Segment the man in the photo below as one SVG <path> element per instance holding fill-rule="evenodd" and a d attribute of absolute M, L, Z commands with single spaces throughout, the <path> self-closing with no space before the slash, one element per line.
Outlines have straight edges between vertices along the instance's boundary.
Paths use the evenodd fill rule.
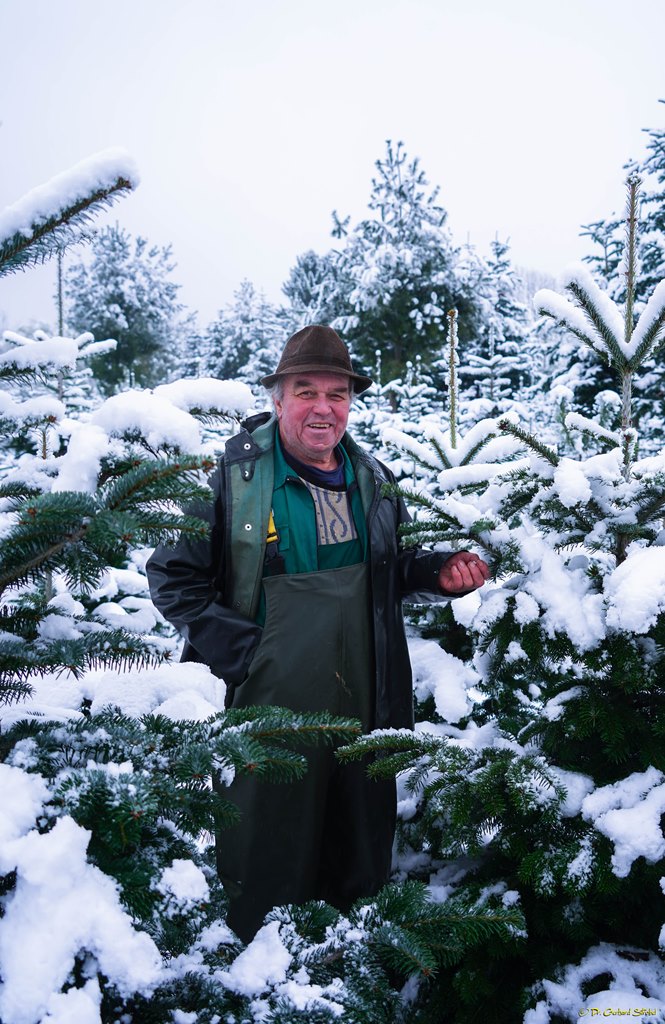
<path fill-rule="evenodd" d="M 392 476 L 377 460 L 358 447 L 346 431 L 352 394 L 367 390 L 372 380 L 354 372 L 346 346 L 331 327 L 311 326 L 298 331 L 287 342 L 276 371 L 261 381 L 272 390 L 274 413 L 255 416 L 228 444 L 212 484 L 215 496 L 209 543 L 181 540 L 175 549 L 158 547 L 147 566 L 154 603 L 187 639 L 182 658 L 206 662 L 227 684 L 227 706 L 277 705 L 297 711 L 322 711 L 359 718 L 364 729 L 413 727 L 411 674 L 401 608 L 402 597 L 419 592 L 455 596 L 483 586 L 489 567 L 470 551 L 447 555 L 400 547 L 398 530 L 409 517 L 402 500 L 383 493 Z M 329 747 L 308 752 L 307 777 L 293 784 L 272 784 L 248 778 L 236 779 L 227 794 L 241 808 L 242 820 L 217 838 L 218 869 L 230 898 L 229 923 L 248 942 L 272 906 L 317 898 L 346 911 L 357 898 L 374 895 L 389 877 L 396 803 L 394 782 L 369 781 L 363 765 L 340 765 Z"/>

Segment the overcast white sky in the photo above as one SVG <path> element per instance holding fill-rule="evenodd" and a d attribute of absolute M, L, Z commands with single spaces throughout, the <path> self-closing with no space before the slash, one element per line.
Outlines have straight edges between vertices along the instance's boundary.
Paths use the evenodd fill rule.
<path fill-rule="evenodd" d="M 403 140 L 410 156 L 418 156 L 431 184 L 439 186 L 455 241 L 475 244 L 482 253 L 495 235 L 510 239 L 515 264 L 555 274 L 587 251 L 579 226 L 623 207 L 623 163 L 644 153 L 643 128 L 665 125 L 664 1 L 655 0 L 433 0 L 165 0 L 0 0 L 1 73 L 0 98 L 0 205 L 8 205 L 29 189 L 91 154 L 111 146 L 123 146 L 136 160 L 143 180 L 138 190 L 97 223 L 115 222 L 157 244 L 172 244 L 183 301 L 207 323 L 247 276 L 274 301 L 298 253 L 330 248 L 331 210 L 359 219 L 365 212 L 376 159 L 384 154 L 386 139 Z M 0 281 L 0 326 L 16 328 L 32 316 L 53 320 L 54 264 Z"/>

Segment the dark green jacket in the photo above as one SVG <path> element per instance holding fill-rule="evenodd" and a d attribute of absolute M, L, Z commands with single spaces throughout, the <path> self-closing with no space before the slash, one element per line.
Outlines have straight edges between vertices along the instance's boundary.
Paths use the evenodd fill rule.
<path fill-rule="evenodd" d="M 260 597 L 274 478 L 273 451 L 276 422 L 268 413 L 249 419 L 242 431 L 228 441 L 220 465 L 211 481 L 215 503 L 197 512 L 210 520 L 211 532 L 209 541 L 181 540 L 175 548 L 159 546 L 146 564 L 153 602 L 168 621 L 172 622 L 186 639 L 182 659 L 204 662 L 226 683 L 229 693 L 244 679 L 261 636 L 261 627 L 255 623 Z M 417 593 L 439 594 L 436 576 L 447 555 L 400 547 L 398 532 L 400 524 L 410 519 L 403 500 L 384 494 L 384 485 L 393 481 L 389 471 L 345 434 L 342 443 L 352 464 L 361 497 L 367 532 L 371 585 L 375 658 L 375 728 L 400 728 L 413 726 L 412 678 L 402 614 L 402 599 Z M 294 623 L 294 629 L 304 628 L 302 623 Z"/>

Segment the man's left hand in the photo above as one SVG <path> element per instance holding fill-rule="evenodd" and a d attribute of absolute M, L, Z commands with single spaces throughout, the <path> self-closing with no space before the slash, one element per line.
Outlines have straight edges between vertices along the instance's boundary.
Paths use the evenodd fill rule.
<path fill-rule="evenodd" d="M 483 586 L 490 575 L 489 566 L 477 554 L 467 551 L 460 551 L 450 556 L 439 571 L 438 582 L 440 588 L 443 593 L 454 594 L 473 591 Z"/>

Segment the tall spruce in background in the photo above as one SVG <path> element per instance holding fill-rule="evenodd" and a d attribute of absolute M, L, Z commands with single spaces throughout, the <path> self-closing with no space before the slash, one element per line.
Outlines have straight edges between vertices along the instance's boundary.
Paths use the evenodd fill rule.
<path fill-rule="evenodd" d="M 281 290 L 289 301 L 288 313 L 293 325 L 292 333 L 305 326 L 312 324 L 330 324 L 342 310 L 338 286 L 335 262 L 330 254 L 320 256 L 311 249 L 297 257 L 296 262 Z"/>
<path fill-rule="evenodd" d="M 438 203 L 438 188 L 431 189 L 417 159 L 409 159 L 403 144 L 387 141 L 385 158 L 376 161 L 377 175 L 373 180 L 369 204 L 370 215 L 350 230 L 348 218 L 343 222 L 335 213 L 335 234 L 341 242 L 334 255 L 341 309 L 336 322 L 352 349 L 356 360 L 369 372 L 373 364 L 376 349 L 381 348 L 385 379 L 403 377 L 406 362 L 420 355 L 427 364 L 439 351 L 446 311 L 455 304 L 460 314 L 460 338 L 472 334 L 476 326 L 477 312 L 472 290 L 464 278 L 455 276 L 456 252 L 445 224 L 447 213 Z"/>
<path fill-rule="evenodd" d="M 461 394 L 469 412 L 469 404 L 475 402 L 477 419 L 495 413 L 499 407 L 506 408 L 505 399 L 518 400 L 521 389 L 530 383 L 529 352 L 525 344 L 531 317 L 521 297 L 525 286 L 511 263 L 508 243 L 496 239 L 490 245 L 490 257 L 484 260 L 468 245 L 461 253 L 459 273 L 464 273 L 476 297 L 479 314 L 476 325 L 476 333 L 463 342 L 464 355 L 460 365 Z"/>
<path fill-rule="evenodd" d="M 400 832 L 406 865 L 417 863 L 416 872 L 458 895 L 493 891 L 524 911 L 526 927 L 514 944 L 492 945 L 479 958 L 470 951 L 454 973 L 440 975 L 441 987 L 423 988 L 419 1022 L 484 1020 L 505 1024 L 559 1024 L 614 1008 L 630 1014 L 637 1006 L 656 1016 L 665 1009 L 665 975 L 658 949 L 663 940 L 662 878 L 665 867 L 665 839 L 661 818 L 665 804 L 665 453 L 640 460 L 630 401 L 634 381 L 665 343 L 665 280 L 656 287 L 637 318 L 633 300 L 639 177 L 629 177 L 625 248 L 626 302 L 620 310 L 582 268 L 567 274 L 568 299 L 544 290 L 535 299 L 541 311 L 563 325 L 613 371 L 622 401 L 620 427 L 614 431 L 576 413 L 568 416 L 568 428 L 593 436 L 600 453 L 577 459 L 563 457 L 513 420 L 501 420 L 501 428 L 523 447 L 524 457 L 503 466 L 465 467 L 439 461 L 438 494 L 409 495 L 429 515 L 406 528 L 411 541 L 476 544 L 492 564 L 498 583 L 453 605 L 455 621 L 473 643 L 459 646 L 464 663 L 449 668 L 448 686 L 465 673 L 471 687 L 466 714 L 456 718 L 436 717 L 430 693 L 426 713 L 436 724 L 413 735 L 372 736 L 349 750 L 348 757 L 372 750 L 384 754 L 372 769 L 378 774 L 406 772 L 401 785 L 407 811 Z M 411 860 L 415 851 L 429 851 L 429 857 Z"/>
<path fill-rule="evenodd" d="M 272 371 L 277 363 L 288 331 L 288 323 L 283 313 L 266 300 L 265 295 L 257 290 L 250 280 L 243 280 L 234 294 L 233 301 L 220 310 L 217 317 L 208 327 L 203 338 L 202 368 L 204 373 L 223 379 L 238 379 L 251 386 L 256 386 L 260 377 Z"/>

